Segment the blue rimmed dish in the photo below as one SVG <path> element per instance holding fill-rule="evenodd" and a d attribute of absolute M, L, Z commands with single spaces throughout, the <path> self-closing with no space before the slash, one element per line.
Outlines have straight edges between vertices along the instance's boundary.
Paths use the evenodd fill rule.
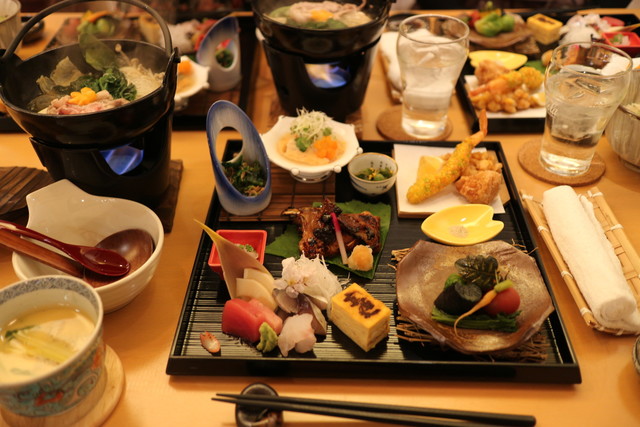
<path fill-rule="evenodd" d="M 239 37 L 240 27 L 238 19 L 232 16 L 227 16 L 218 21 L 207 31 L 196 53 L 196 59 L 199 64 L 204 66 L 209 67 L 209 85 L 211 90 L 218 92 L 230 90 L 240 83 L 241 77 L 240 41 Z"/>
<path fill-rule="evenodd" d="M 265 209 L 270 204 L 272 192 L 270 161 L 259 134 L 249 117 L 236 105 L 228 101 L 222 100 L 214 103 L 208 111 L 206 129 L 216 185 L 216 192 L 222 206 L 230 214 L 241 216 L 246 216 L 256 214 Z M 240 160 L 252 163 L 257 161 L 260 165 L 264 174 L 265 182 L 264 189 L 258 194 L 254 196 L 247 196 L 234 187 L 225 174 L 225 169 L 216 152 L 216 140 L 221 130 L 228 127 L 233 128 L 242 135 L 242 149 L 229 162 Z"/>

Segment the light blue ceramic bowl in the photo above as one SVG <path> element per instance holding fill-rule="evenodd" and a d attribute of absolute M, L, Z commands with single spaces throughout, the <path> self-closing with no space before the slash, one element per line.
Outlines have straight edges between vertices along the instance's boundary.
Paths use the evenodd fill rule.
<path fill-rule="evenodd" d="M 100 297 L 94 289 L 83 281 L 69 276 L 56 275 L 54 276 L 43 276 L 15 283 L 0 290 L 0 329 L 20 315 L 42 308 L 57 305 L 63 305 L 78 309 L 85 313 L 95 324 L 91 337 L 83 347 L 72 357 L 48 372 L 37 376 L 26 376 L 24 380 L 0 381 L 0 406 L 14 414 L 31 417 L 42 417 L 61 413 L 72 408 L 82 401 L 99 383 L 104 387 L 105 381 L 99 382 L 100 377 L 104 374 L 104 356 L 105 348 L 102 336 L 103 307 Z"/>
<path fill-rule="evenodd" d="M 239 107 L 228 101 L 216 101 L 210 108 L 207 117 L 206 129 L 216 185 L 216 193 L 223 208 L 230 214 L 244 216 L 256 214 L 266 208 L 271 200 L 272 191 L 270 162 L 260 136 L 250 119 Z M 243 160 L 250 162 L 258 161 L 266 176 L 266 183 L 265 188 L 258 196 L 245 196 L 232 185 L 225 175 L 221 162 L 216 153 L 216 141 L 221 129 L 230 127 L 240 132 L 242 139 L 242 148 L 236 157 L 242 156 Z"/>

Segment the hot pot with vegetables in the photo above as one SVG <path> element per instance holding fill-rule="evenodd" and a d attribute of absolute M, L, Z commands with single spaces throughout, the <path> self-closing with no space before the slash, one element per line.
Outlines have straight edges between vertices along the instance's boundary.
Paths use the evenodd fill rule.
<path fill-rule="evenodd" d="M 77 43 L 52 48 L 25 60 L 15 55 L 15 50 L 28 31 L 46 16 L 59 10 L 89 0 L 68 0 L 53 5 L 39 13 L 27 22 L 0 59 L 0 97 L 6 106 L 9 114 L 24 131 L 41 140 L 60 145 L 80 145 L 85 144 L 115 146 L 134 139 L 150 129 L 173 108 L 177 77 L 177 65 L 180 60 L 176 50 L 172 49 L 171 39 L 166 25 L 161 25 L 165 41 L 164 49 L 152 44 L 132 40 L 99 38 L 91 31 L 80 31 Z M 120 0 L 145 10 L 161 22 L 162 18 L 153 9 L 136 0 Z"/>

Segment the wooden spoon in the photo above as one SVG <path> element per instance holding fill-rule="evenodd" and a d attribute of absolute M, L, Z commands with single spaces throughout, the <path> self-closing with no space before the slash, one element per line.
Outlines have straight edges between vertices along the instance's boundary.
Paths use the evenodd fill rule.
<path fill-rule="evenodd" d="M 80 263 L 40 245 L 34 243 L 15 234 L 10 231 L 0 228 L 0 245 L 34 259 L 58 270 L 76 277 L 82 278 L 94 287 L 100 287 L 116 281 L 126 276 L 115 277 L 101 275 L 83 267 Z M 117 252 L 129 262 L 130 268 L 127 275 L 133 273 L 149 259 L 155 248 L 154 240 L 148 232 L 138 229 L 128 229 L 116 233 L 107 237 L 96 245 Z"/>
<path fill-rule="evenodd" d="M 129 263 L 119 254 L 103 248 L 77 245 L 62 242 L 31 229 L 8 221 L 0 220 L 0 229 L 5 229 L 13 233 L 45 243 L 60 250 L 87 268 L 103 275 L 112 276 L 122 276 L 127 273 L 130 269 Z"/>
<path fill-rule="evenodd" d="M 106 285 L 129 275 L 142 266 L 151 256 L 155 248 L 155 243 L 152 236 L 146 230 L 136 229 L 127 229 L 108 236 L 97 244 L 96 247 L 111 250 L 119 254 L 129 262 L 130 266 L 129 272 L 124 276 L 116 278 L 101 275 L 87 269 L 84 272 L 84 279 L 90 284 L 95 287 Z"/>

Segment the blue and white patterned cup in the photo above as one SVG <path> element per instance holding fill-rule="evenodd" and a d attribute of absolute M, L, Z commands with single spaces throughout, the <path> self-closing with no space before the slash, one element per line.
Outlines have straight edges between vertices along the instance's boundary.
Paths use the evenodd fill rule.
<path fill-rule="evenodd" d="M 56 275 L 52 276 L 42 276 L 16 283 L 0 290 L 0 329 L 21 315 L 54 306 L 66 306 L 84 312 L 95 325 L 88 340 L 73 356 L 48 372 L 20 380 L 8 380 L 0 378 L 0 406 L 5 410 L 17 415 L 29 417 L 46 417 L 64 412 L 79 404 L 99 384 L 104 388 L 105 381 L 99 381 L 104 372 L 105 346 L 102 337 L 103 306 L 100 297 L 93 288 L 81 280 L 69 276 Z"/>

